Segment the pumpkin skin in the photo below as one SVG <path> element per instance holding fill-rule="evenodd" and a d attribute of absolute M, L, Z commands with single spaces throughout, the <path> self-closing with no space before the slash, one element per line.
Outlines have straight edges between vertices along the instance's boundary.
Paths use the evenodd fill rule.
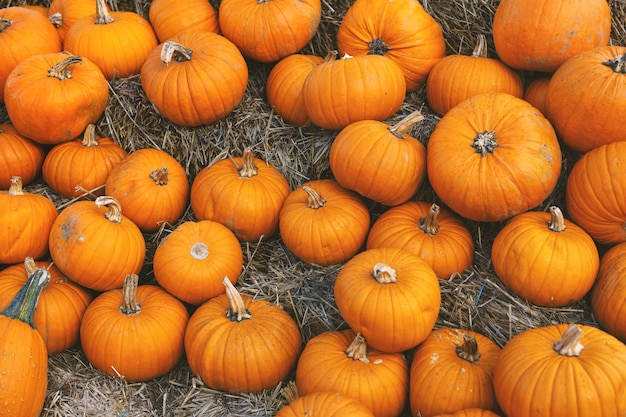
<path fill-rule="evenodd" d="M 191 189 L 191 207 L 198 220 L 212 220 L 227 226 L 241 241 L 256 241 L 262 238 L 268 238 L 275 234 L 278 229 L 279 214 L 285 200 L 290 191 L 289 183 L 278 169 L 258 158 L 255 158 L 252 149 L 247 148 L 241 157 L 222 159 L 203 169 L 195 176 Z"/>
<path fill-rule="evenodd" d="M 98 369 L 112 376 L 121 376 L 130 382 L 147 381 L 167 373 L 179 362 L 183 355 L 183 339 L 186 325 L 189 318 L 188 313 L 183 303 L 157 285 L 138 285 L 138 275 L 128 275 L 125 280 L 123 288 L 106 291 L 95 298 L 87 308 L 82 321 L 80 331 L 81 346 L 89 362 Z"/>
<path fill-rule="evenodd" d="M 220 32 L 218 19 L 216 11 L 210 3 L 204 0 L 189 0 L 182 2 L 175 0 L 153 0 L 150 4 L 148 14 L 150 23 L 158 39 L 161 43 L 185 31 L 206 31 L 216 33 Z"/>
<path fill-rule="evenodd" d="M 468 408 L 470 409 L 461 410 L 451 413 L 441 414 L 434 417 L 500 417 L 500 415 L 490 410 L 486 410 L 477 408 Z"/>
<path fill-rule="evenodd" d="M 50 277 L 46 268 L 40 268 L 30 275 L 23 288 L 12 301 L 7 309 L 0 313 L 0 350 L 3 354 L 3 359 L 0 363 L 0 413 L 5 416 L 36 417 L 40 415 L 44 405 L 48 383 L 48 355 L 45 344 L 41 336 L 33 327 L 33 315 L 42 290 L 49 282 Z"/>
<path fill-rule="evenodd" d="M 311 122 L 306 110 L 302 93 L 304 82 L 310 71 L 323 61 L 323 58 L 315 55 L 297 54 L 292 54 L 278 61 L 272 68 L 268 76 L 266 84 L 266 92 L 268 101 L 270 105 L 276 113 L 283 117 L 286 122 L 296 126 L 304 126 Z"/>
<path fill-rule="evenodd" d="M 516 69 L 552 73 L 569 58 L 594 47 L 608 44 L 611 30 L 611 17 L 609 5 L 605 0 L 554 1 L 548 0 L 504 0 L 499 2 L 493 19 L 492 28 L 494 44 L 498 55 L 503 62 Z"/>
<path fill-rule="evenodd" d="M 294 320 L 280 307 L 267 301 L 253 298 L 243 294 L 239 294 L 228 278 L 224 277 L 223 282 L 226 287 L 226 294 L 219 295 L 207 301 L 195 310 L 188 322 L 184 340 L 188 363 L 193 373 L 198 375 L 209 388 L 232 393 L 250 393 L 273 387 L 288 376 L 295 366 L 302 347 L 300 331 Z"/>
<path fill-rule="evenodd" d="M 526 87 L 523 95 L 523 99 L 531 104 L 539 110 L 545 115 L 547 115 L 546 104 L 545 106 L 546 95 L 551 76 L 541 75 L 533 79 Z"/>
<path fill-rule="evenodd" d="M 426 175 L 426 147 L 418 140 L 407 133 L 412 126 L 424 118 L 418 110 L 404 117 L 398 122 L 392 125 L 376 120 L 365 120 L 352 123 L 340 131 L 331 144 L 329 157 L 331 170 L 337 182 L 344 187 L 357 192 L 362 196 L 388 206 L 394 206 L 404 203 L 412 197 L 421 185 Z"/>
<path fill-rule="evenodd" d="M 274 417 L 306 417 L 314 415 L 328 417 L 374 417 L 374 414 L 367 408 L 359 402 L 351 398 L 336 392 L 328 391 L 318 391 L 297 398 L 278 410 Z"/>
<path fill-rule="evenodd" d="M 30 258 L 24 264 L 16 264 L 9 266 L 0 272 L 0 309 L 6 308 L 29 277 L 38 268 L 46 268 L 50 276 L 49 283 L 42 290 L 33 318 L 35 329 L 40 333 L 49 354 L 60 353 L 74 346 L 78 342 L 80 324 L 85 310 L 93 298 L 91 292 L 71 281 L 59 271 L 56 265 L 47 261 L 34 261 Z"/>
<path fill-rule="evenodd" d="M 0 48 L 3 52 L 3 58 L 0 64 L 0 104 L 4 102 L 4 94 L 6 79 L 17 64 L 27 57 L 40 54 L 61 52 L 62 48 L 61 40 L 51 22 L 40 12 L 19 6 L 0 8 Z"/>
<path fill-rule="evenodd" d="M 562 154 L 554 129 L 546 118 L 535 108 L 524 100 L 505 93 L 491 93 L 472 96 L 448 111 L 440 120 L 430 137 L 427 149 L 427 172 L 430 183 L 435 192 L 448 207 L 465 218 L 483 222 L 500 221 L 538 206 L 554 189 L 561 171 Z"/>
<path fill-rule="evenodd" d="M 219 7 L 218 17 L 220 28 L 224 36 L 234 43 L 244 56 L 263 63 L 273 62 L 299 51 L 310 42 L 317 30 L 321 17 L 321 0 L 222 0 Z"/>
<path fill-rule="evenodd" d="M 626 243 L 621 243 L 614 246 L 603 255 L 600 264 L 599 272 L 590 299 L 595 318 L 604 330 L 626 343 L 626 322 L 622 319 L 626 311 L 626 280 L 624 279 L 626 271 L 626 258 L 625 254 L 626 248 Z"/>
<path fill-rule="evenodd" d="M 27 257 L 38 259 L 48 254 L 48 243 L 46 237 L 50 232 L 57 215 L 57 211 L 53 202 L 43 195 L 27 192 L 22 189 L 22 182 L 20 176 L 13 176 L 8 190 L 0 191 L 0 229 L 2 233 L 0 239 L 0 264 L 15 264 L 22 261 Z"/>
<path fill-rule="evenodd" d="M 472 264 L 474 249 L 473 237 L 461 219 L 449 210 L 423 201 L 409 201 L 400 205 L 391 208 L 378 217 L 370 229 L 366 244 L 367 249 L 386 247 L 395 247 L 404 249 L 419 256 L 430 265 L 439 279 L 449 279 L 462 272 Z"/>
<path fill-rule="evenodd" d="M 337 42 L 340 53 L 354 55 L 376 54 L 388 57 L 400 67 L 405 77 L 407 91 L 417 90 L 425 81 L 433 67 L 445 54 L 446 47 L 441 27 L 438 22 L 427 13 L 419 1 L 411 0 L 394 1 L 384 0 L 359 0 L 350 6 L 340 24 L 337 35 Z"/>
<path fill-rule="evenodd" d="M 592 287 L 598 272 L 600 260 L 598 251 L 594 241 L 581 227 L 564 218 L 559 208 L 551 205 L 550 213 L 537 211 L 522 213 L 514 217 L 499 231 L 494 240 L 491 251 L 492 263 L 496 274 L 505 285 L 518 295 L 534 304 L 547 307 L 561 307 L 582 299 Z"/>
<path fill-rule="evenodd" d="M 74 22 L 84 17 L 92 15 L 96 12 L 95 0 L 52 0 L 47 10 L 47 16 L 55 25 L 59 34 L 61 41 L 65 39 L 67 32 Z"/>
<path fill-rule="evenodd" d="M 44 159 L 44 151 L 42 146 L 20 134 L 11 124 L 0 124 L 0 189 L 8 189 L 10 185 L 12 176 L 20 176 L 22 180 L 22 184 L 26 185 L 33 181 L 39 175 Z"/>
<path fill-rule="evenodd" d="M 626 230 L 623 225 L 626 221 L 626 203 L 622 197 L 626 188 L 626 142 L 615 142 L 610 144 L 603 145 L 584 154 L 574 165 L 567 178 L 565 198 L 567 211 L 572 221 L 579 225 L 599 244 L 612 245 L 626 241 Z"/>
<path fill-rule="evenodd" d="M 324 266 L 340 263 L 350 258 L 359 251 L 365 241 L 370 224 L 370 214 L 362 199 L 355 193 L 340 186 L 334 179 L 322 179 L 308 182 L 290 193 L 285 200 L 279 215 L 279 228 L 282 239 L 287 248 L 303 261 Z"/>
<path fill-rule="evenodd" d="M 243 57 L 234 44 L 222 36 L 211 32 L 192 31 L 179 34 L 153 49 L 141 67 L 141 82 L 147 97 L 164 117 L 181 126 L 193 127 L 211 123 L 225 117 L 232 112 L 242 99 L 246 90 L 248 78 L 248 67 Z"/>
<path fill-rule="evenodd" d="M 501 348 L 488 337 L 474 331 L 449 328 L 440 328 L 432 331 L 428 338 L 416 348 L 410 368 L 410 388 L 409 395 L 412 414 L 427 417 L 453 412 L 468 408 L 481 408 L 495 411 L 497 407 L 493 385 L 493 369 Z"/>
<path fill-rule="evenodd" d="M 137 13 L 128 11 L 109 11 L 104 0 L 96 0 L 96 13 L 76 20 L 66 34 L 64 41 L 64 49 L 75 55 L 86 57 L 97 65 L 108 80 L 139 74 L 142 65 L 149 54 L 158 44 L 157 38 L 149 22 Z"/>
<path fill-rule="evenodd" d="M 299 395 L 306 395 L 322 391 L 331 391 L 338 392 L 356 400 L 367 407 L 377 417 L 395 417 L 400 415 L 405 406 L 408 387 L 409 366 L 402 353 L 385 353 L 369 348 L 364 338 L 350 329 L 340 331 L 324 331 L 308 341 L 299 358 L 296 370 L 296 384 Z"/>
<path fill-rule="evenodd" d="M 504 345 L 495 364 L 493 378 L 496 397 L 504 415 L 511 417 L 547 416 L 558 417 L 580 417 L 594 415 L 618 416 L 626 410 L 626 393 L 622 388 L 626 382 L 626 345 L 606 332 L 591 326 L 583 325 L 558 324 L 526 330 L 515 336 Z M 531 388 L 542 387 L 539 391 Z"/>
<path fill-rule="evenodd" d="M 220 223 L 208 220 L 204 220 L 197 222 L 185 222 L 181 224 L 162 240 L 155 251 L 153 258 L 153 265 L 154 275 L 158 283 L 170 293 L 186 303 L 198 305 L 213 297 L 224 293 L 224 287 L 221 281 L 224 276 L 228 276 L 232 283 L 236 283 L 243 269 L 243 254 L 239 242 L 232 232 Z"/>
<path fill-rule="evenodd" d="M 305 80 L 302 90 L 305 107 L 313 124 L 324 129 L 339 130 L 354 122 L 361 120 L 385 120 L 398 111 L 404 100 L 406 90 L 404 76 L 398 65 L 388 58 L 378 55 L 359 55 L 355 56 L 343 55 L 339 60 L 332 51 L 324 61 L 311 70 Z"/>
<path fill-rule="evenodd" d="M 95 130 L 95 125 L 89 124 L 86 129 L 82 139 L 78 139 L 56 145 L 46 155 L 42 168 L 42 177 L 51 188 L 63 196 L 70 198 L 80 197 L 86 193 L 97 196 L 103 195 L 105 182 L 110 172 L 123 158 L 127 156 L 127 152 L 110 138 L 96 135 Z"/>
<path fill-rule="evenodd" d="M 371 347 L 384 352 L 400 352 L 413 348 L 426 339 L 430 333 L 437 319 L 441 302 L 441 297 L 438 279 L 430 266 L 418 256 L 405 250 L 397 248 L 378 248 L 365 250 L 351 258 L 338 273 L 334 285 L 334 293 L 335 301 L 341 315 L 349 326 L 363 335 Z"/>
<path fill-rule="evenodd" d="M 41 144 L 56 144 L 69 141 L 79 136 L 85 129 L 88 124 L 95 123 L 103 113 L 108 101 L 109 95 L 108 85 L 102 73 L 96 65 L 85 57 L 73 56 L 63 53 L 52 53 L 32 56 L 21 61 L 9 75 L 5 87 L 5 99 L 6 109 L 13 126 L 23 135 Z M 44 96 L 41 91 L 47 91 Z"/>
<path fill-rule="evenodd" d="M 77 201 L 64 208 L 52 225 L 49 236 L 50 256 L 57 266 L 68 278 L 82 286 L 101 292 L 121 287 L 125 277 L 129 271 L 135 274 L 139 272 L 145 259 L 146 247 L 144 238 L 139 228 L 129 219 L 123 215 L 119 203 L 111 196 L 100 196 L 94 201 Z"/>
<path fill-rule="evenodd" d="M 449 55 L 443 58 L 434 65 L 428 76 L 426 87 L 427 100 L 430 106 L 436 113 L 444 114 L 451 108 L 468 98 L 477 94 L 502 92 L 521 98 L 524 91 L 521 77 L 518 72 L 508 67 L 499 60 L 488 57 L 487 41 L 484 34 L 479 34 L 472 55 L 455 54 Z"/>
<path fill-rule="evenodd" d="M 158 230 L 165 223 L 173 224 L 179 220 L 186 208 L 189 197 L 189 182 L 186 172 L 180 163 L 165 151 L 155 148 L 143 148 L 135 151 L 123 158 L 111 171 L 107 177 L 105 184 L 105 193 L 119 201 L 126 216 L 130 219 L 143 231 L 149 232 Z"/>
<path fill-rule="evenodd" d="M 604 144 L 616 141 L 626 141 L 626 132 L 624 128 L 626 112 L 626 46 L 602 46 L 579 54 L 569 59 L 558 68 L 552 76 L 546 92 L 545 103 L 547 115 L 564 144 L 578 152 L 583 153 Z"/>

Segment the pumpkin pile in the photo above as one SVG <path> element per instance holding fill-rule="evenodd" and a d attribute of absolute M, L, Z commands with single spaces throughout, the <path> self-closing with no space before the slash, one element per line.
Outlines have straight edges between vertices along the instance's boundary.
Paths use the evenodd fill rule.
<path fill-rule="evenodd" d="M 124 398 L 126 408 L 113 411 L 86 385 L 81 396 L 101 414 L 130 414 L 144 389 L 149 407 L 174 415 L 219 415 L 227 411 L 188 408 L 193 395 L 204 395 L 230 409 L 255 397 L 261 406 L 245 415 L 484 416 L 620 416 L 626 414 L 626 332 L 626 273 L 621 263 L 626 246 L 624 190 L 626 180 L 626 34 L 618 36 L 626 10 L 604 0 L 587 0 L 572 8 L 544 0 L 500 0 L 491 3 L 485 28 L 456 40 L 441 5 L 411 0 L 362 0 L 333 4 L 317 0 L 125 1 L 55 0 L 20 5 L 0 3 L 0 108 L 0 262 L 0 344 L 6 357 L 0 368 L 0 415 L 25 416 L 53 413 L 72 397 L 85 367 L 122 391 L 147 386 Z M 488 317 L 506 302 L 502 323 Z M 74 405 L 61 414 L 89 412 Z"/>

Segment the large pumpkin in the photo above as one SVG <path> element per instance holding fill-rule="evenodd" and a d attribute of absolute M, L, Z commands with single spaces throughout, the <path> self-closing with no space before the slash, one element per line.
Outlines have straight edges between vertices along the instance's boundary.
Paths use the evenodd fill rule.
<path fill-rule="evenodd" d="M 11 124 L 0 124 L 0 189 L 8 189 L 11 182 L 11 177 L 16 176 L 20 176 L 22 180 L 22 184 L 26 185 L 33 181 L 40 173 L 44 159 L 44 150 L 42 146 L 20 134 Z"/>
<path fill-rule="evenodd" d="M 203 0 L 188 0 L 184 1 L 174 0 L 151 0 L 148 12 L 149 21 L 157 36 L 160 42 L 165 42 L 174 36 L 186 31 L 206 31 L 216 33 L 220 32 L 218 19 L 216 11 L 210 2 Z"/>
<path fill-rule="evenodd" d="M 626 316 L 626 242 L 614 246 L 605 253 L 601 259 L 599 273 L 592 292 L 591 305 L 596 319 L 602 328 L 622 341 L 626 344 L 626 320 L 622 319 Z"/>
<path fill-rule="evenodd" d="M 538 206 L 553 190 L 559 178 L 562 156 L 557 137 L 549 121 L 535 108 L 524 100 L 505 93 L 492 93 L 473 96 L 448 111 L 441 119 L 431 135 L 427 149 L 427 172 L 430 183 L 435 192 L 448 207 L 462 216 L 472 220 L 487 222 L 500 221 Z"/>

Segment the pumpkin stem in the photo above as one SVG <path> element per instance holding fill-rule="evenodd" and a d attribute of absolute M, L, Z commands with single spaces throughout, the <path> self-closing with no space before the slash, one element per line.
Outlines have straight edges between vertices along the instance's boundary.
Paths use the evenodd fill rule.
<path fill-rule="evenodd" d="M 433 203 L 430 207 L 429 211 L 425 217 L 419 219 L 419 228 L 425 233 L 431 235 L 436 235 L 439 229 L 438 218 L 440 211 L 440 207 L 436 204 Z"/>
<path fill-rule="evenodd" d="M 457 345 L 456 353 L 458 357 L 471 363 L 475 363 L 478 362 L 481 356 L 480 352 L 478 350 L 478 346 L 477 342 L 475 338 L 467 334 L 463 334 L 463 342 Z"/>
<path fill-rule="evenodd" d="M 12 20 L 0 17 L 0 33 L 7 29 L 9 27 L 13 24 L 13 22 Z"/>
<path fill-rule="evenodd" d="M 12 176 L 10 180 L 10 183 L 9 188 L 7 191 L 7 195 L 14 195 L 12 196 L 20 195 L 24 195 L 22 180 L 21 176 Z"/>
<path fill-rule="evenodd" d="M 307 194 L 308 208 L 317 209 L 321 208 L 326 204 L 326 200 L 323 198 L 316 192 L 308 186 L 305 185 L 301 187 Z"/>
<path fill-rule="evenodd" d="M 250 178 L 256 176 L 258 173 L 258 168 L 255 164 L 253 152 L 251 148 L 246 148 L 243 153 L 242 158 L 242 166 L 238 170 L 240 178 Z"/>
<path fill-rule="evenodd" d="M 122 291 L 123 301 L 119 308 L 120 312 L 126 315 L 132 315 L 137 314 L 141 312 L 141 304 L 137 300 L 136 295 L 138 284 L 139 278 L 137 274 L 127 274 L 124 280 Z"/>
<path fill-rule="evenodd" d="M 369 360 L 367 356 L 367 345 L 364 337 L 358 332 L 353 340 L 350 345 L 346 348 L 345 352 L 348 358 L 355 360 L 358 360 L 364 363 L 369 363 Z"/>
<path fill-rule="evenodd" d="M 395 283 L 397 280 L 397 273 L 395 269 L 386 264 L 382 263 L 377 263 L 374 267 L 372 276 L 376 279 L 377 283 L 382 284 Z"/>
<path fill-rule="evenodd" d="M 339 52 L 336 50 L 330 50 L 326 55 L 323 60 L 324 64 L 326 62 L 331 62 L 336 60 L 338 56 Z"/>
<path fill-rule="evenodd" d="M 99 146 L 99 141 L 98 143 L 97 137 L 95 133 L 95 129 L 96 129 L 94 124 L 88 124 L 84 132 L 83 137 L 81 144 L 86 147 Z"/>
<path fill-rule="evenodd" d="M 406 132 L 414 125 L 418 122 L 424 119 L 424 117 L 418 109 L 405 117 L 394 125 L 388 128 L 390 132 L 400 139 L 404 139 Z"/>
<path fill-rule="evenodd" d="M 385 56 L 387 52 L 393 48 L 384 42 L 381 36 L 380 36 L 368 42 L 369 51 L 368 54 L 371 55 L 375 54 L 378 55 Z"/>
<path fill-rule="evenodd" d="M 168 171 L 167 167 L 162 167 L 160 168 L 155 170 L 151 172 L 149 176 L 155 183 L 155 184 L 160 186 L 167 185 L 168 181 Z"/>
<path fill-rule="evenodd" d="M 222 282 L 226 288 L 226 293 L 229 303 L 229 307 L 226 314 L 228 318 L 232 321 L 240 322 L 246 319 L 250 319 L 252 317 L 248 309 L 246 309 L 244 301 L 240 294 L 232 283 L 227 276 L 223 276 Z"/>
<path fill-rule="evenodd" d="M 115 20 L 109 13 L 105 0 L 96 0 L 96 17 L 95 24 L 108 24 L 114 22 Z"/>
<path fill-rule="evenodd" d="M 121 223 L 122 219 L 122 212 L 120 203 L 113 197 L 109 196 L 100 196 L 96 198 L 95 203 L 98 207 L 107 206 L 109 210 L 105 214 L 104 212 L 104 217 L 108 220 L 115 223 Z"/>
<path fill-rule="evenodd" d="M 489 132 L 485 131 L 481 133 L 478 133 L 471 146 L 475 149 L 476 153 L 480 153 L 484 157 L 489 153 L 493 153 L 498 144 L 495 139 L 495 131 Z"/>
<path fill-rule="evenodd" d="M 56 12 L 48 17 L 50 21 L 57 29 L 62 26 L 63 20 L 62 14 L 60 12 Z"/>
<path fill-rule="evenodd" d="M 484 34 L 479 34 L 477 37 L 477 41 L 473 51 L 472 53 L 472 57 L 484 58 L 488 57 L 488 51 L 486 38 Z"/>
<path fill-rule="evenodd" d="M 164 66 L 168 66 L 171 61 L 174 60 L 177 62 L 191 61 L 192 57 L 193 51 L 182 44 L 171 41 L 167 41 L 163 44 L 160 55 L 160 58 Z"/>
<path fill-rule="evenodd" d="M 560 232 L 564 231 L 566 228 L 564 221 L 564 218 L 562 212 L 559 207 L 554 206 L 550 206 L 549 210 L 551 214 L 551 219 L 548 224 L 548 226 L 551 231 Z"/>
<path fill-rule="evenodd" d="M 72 55 L 57 63 L 51 67 L 48 71 L 47 76 L 56 78 L 62 81 L 68 79 L 72 78 L 71 72 L 69 68 L 73 64 L 82 62 L 82 57 Z"/>
<path fill-rule="evenodd" d="M 205 243 L 201 242 L 195 242 L 190 249 L 190 253 L 193 258 L 198 260 L 202 260 L 207 258 L 209 254 L 208 246 Z"/>
<path fill-rule="evenodd" d="M 12 300 L 8 307 L 3 311 L 0 314 L 8 318 L 20 320 L 34 328 L 35 328 L 33 319 L 35 310 L 37 306 L 40 295 L 43 289 L 48 283 L 50 279 L 50 274 L 46 267 L 36 268 L 31 273 L 28 269 L 27 264 L 35 261 L 31 258 L 26 258 L 25 263 L 29 277 Z"/>
<path fill-rule="evenodd" d="M 622 54 L 624 55 L 619 55 L 608 61 L 603 62 L 602 64 L 611 68 L 614 72 L 624 74 L 626 74 L 626 53 Z"/>
<path fill-rule="evenodd" d="M 554 344 L 554 350 L 561 355 L 568 356 L 579 356 L 584 347 L 580 342 L 583 332 L 581 328 L 574 324 L 566 330 L 560 340 Z"/>

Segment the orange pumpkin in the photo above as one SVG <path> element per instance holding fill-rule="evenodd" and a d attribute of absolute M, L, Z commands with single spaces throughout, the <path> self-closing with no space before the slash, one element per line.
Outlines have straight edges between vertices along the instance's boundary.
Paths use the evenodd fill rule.
<path fill-rule="evenodd" d="M 138 275 L 131 274 L 125 277 L 123 288 L 106 291 L 93 300 L 85 312 L 80 329 L 81 346 L 88 360 L 93 366 L 107 374 L 122 377 L 128 381 L 147 381 L 167 373 L 181 360 L 184 351 L 183 340 L 186 325 L 189 317 L 185 306 L 177 299 L 157 285 L 138 285 Z"/>
<path fill-rule="evenodd" d="M 308 417 L 314 415 L 329 417 L 374 417 L 374 415 L 369 409 L 359 402 L 351 398 L 336 392 L 328 391 L 318 391 L 296 398 L 278 410 L 274 417 Z"/>
<path fill-rule="evenodd" d="M 626 242 L 617 244 L 607 251 L 602 257 L 598 276 L 590 298 L 591 304 L 595 318 L 604 330 L 626 343 L 626 321 L 622 319 L 626 313 Z"/>
<path fill-rule="evenodd" d="M 96 12 L 96 2 L 93 0 L 52 0 L 47 10 L 47 15 L 49 18 L 55 25 L 59 34 L 61 41 L 63 41 L 70 27 L 78 20 L 84 17 L 92 15 Z"/>
<path fill-rule="evenodd" d="M 356 331 L 362 333 L 370 346 L 384 352 L 400 352 L 413 348 L 425 340 L 430 333 L 437 319 L 441 302 L 441 297 L 438 279 L 430 266 L 418 256 L 405 250 L 397 248 L 379 248 L 365 250 L 351 258 L 337 274 L 334 285 L 334 299 L 341 315 L 349 326 Z"/>
<path fill-rule="evenodd" d="M 438 22 L 428 14 L 419 1 L 411 0 L 390 1 L 384 0 L 359 0 L 351 5 L 346 12 L 340 24 L 337 35 L 337 42 L 340 53 L 354 55 L 376 54 L 388 57 L 400 67 L 405 77 L 407 91 L 417 90 L 424 82 L 435 64 L 445 55 L 446 47 L 442 30 Z"/>
<path fill-rule="evenodd" d="M 500 415 L 492 411 L 478 408 L 470 408 L 468 409 L 461 410 L 451 413 L 441 414 L 434 417 L 500 417 Z"/>
<path fill-rule="evenodd" d="M 8 189 L 11 182 L 11 177 L 19 175 L 22 179 L 22 184 L 26 185 L 33 181 L 39 175 L 44 159 L 44 151 L 42 146 L 20 134 L 11 124 L 0 124 L 0 189 Z"/>
<path fill-rule="evenodd" d="M 216 33 L 220 32 L 217 14 L 210 2 L 203 0 L 187 0 L 183 2 L 176 0 L 154 0 L 150 2 L 148 13 L 149 20 L 160 42 L 164 42 L 176 35 L 185 31 L 206 31 Z"/>
<path fill-rule="evenodd" d="M 302 348 L 301 336 L 298 326 L 288 313 L 278 306 L 267 301 L 240 294 L 227 277 L 223 277 L 223 282 L 226 288 L 226 293 L 215 297 L 207 301 L 195 310 L 188 322 L 184 340 L 188 363 L 193 373 L 199 375 L 208 388 L 233 393 L 243 393 L 256 392 L 273 387 L 286 378 L 294 368 Z"/>
<path fill-rule="evenodd" d="M 402 353 L 385 353 L 369 348 L 363 336 L 348 329 L 341 331 L 324 331 L 308 341 L 299 358 L 296 370 L 296 384 L 299 395 L 306 395 L 322 391 L 333 391 L 354 399 L 367 407 L 377 417 L 395 417 L 400 415 L 406 403 L 406 393 L 408 389 L 409 366 Z"/>
<path fill-rule="evenodd" d="M 370 217 L 369 212 L 362 199 L 355 193 L 340 186 L 334 179 L 322 179 L 308 182 L 290 193 L 285 200 L 279 215 L 279 228 L 282 239 L 287 248 L 303 261 L 324 266 L 340 263 L 350 258 L 359 251 L 365 241 L 370 224 Z"/>
<path fill-rule="evenodd" d="M 473 96 L 460 103 L 445 114 L 436 126 L 430 137 L 427 149 L 427 173 L 432 188 L 448 207 L 462 216 L 472 220 L 486 222 L 500 221 L 538 206 L 553 191 L 561 172 L 562 154 L 554 129 L 545 117 L 526 101 L 505 93 L 492 93 Z"/>
<path fill-rule="evenodd" d="M 141 82 L 146 95 L 163 116 L 178 125 L 192 127 L 212 123 L 225 117 L 232 112 L 242 99 L 246 90 L 248 78 L 248 69 L 245 60 L 234 44 L 222 36 L 212 32 L 192 31 L 179 34 L 153 49 L 146 59 L 141 69 Z"/>
<path fill-rule="evenodd" d="M 105 184 L 105 193 L 115 198 L 121 205 L 125 215 L 130 219 L 141 229 L 149 232 L 158 230 L 165 223 L 173 224 L 179 220 L 187 206 L 189 195 L 189 182 L 186 172 L 180 163 L 165 151 L 155 148 L 143 148 L 130 153 L 113 168 L 107 177 Z"/>
<path fill-rule="evenodd" d="M 198 220 L 211 220 L 221 223 L 230 229 L 238 239 L 245 241 L 256 241 L 262 238 L 270 238 L 278 229 L 279 213 L 290 190 L 289 184 L 280 171 L 271 165 L 255 157 L 252 149 L 247 148 L 241 157 L 222 159 L 203 169 L 195 176 L 191 189 L 191 207 Z"/>
<path fill-rule="evenodd" d="M 545 116 L 547 113 L 545 102 L 546 94 L 549 83 L 551 77 L 546 75 L 541 75 L 534 78 L 526 87 L 524 91 L 523 98 L 525 100 L 542 112 Z"/>

